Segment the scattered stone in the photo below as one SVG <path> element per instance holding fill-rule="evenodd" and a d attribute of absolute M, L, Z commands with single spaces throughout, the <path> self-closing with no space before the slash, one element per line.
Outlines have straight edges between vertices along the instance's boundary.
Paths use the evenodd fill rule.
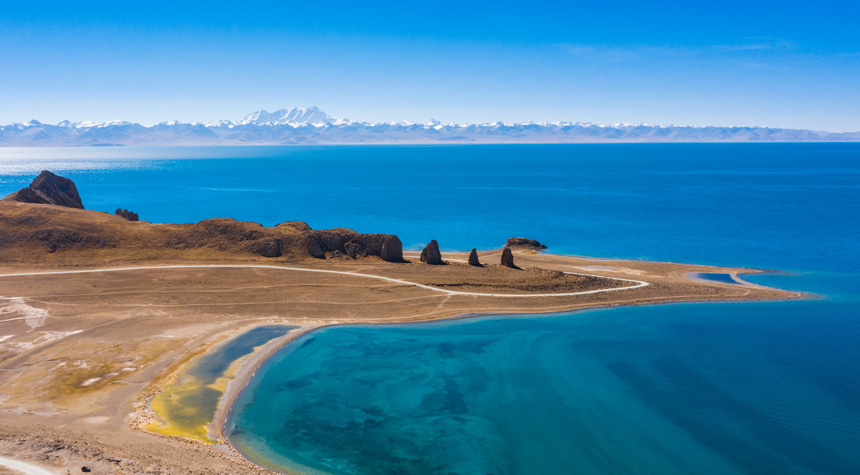
<path fill-rule="evenodd" d="M 435 239 L 430 241 L 421 252 L 420 261 L 427 264 L 436 265 L 442 265 L 444 264 L 438 244 Z"/>
<path fill-rule="evenodd" d="M 122 209 L 118 208 L 115 212 L 115 215 L 122 217 L 127 220 L 132 221 L 139 221 L 139 217 L 137 213 L 132 212 L 126 209 Z"/>
<path fill-rule="evenodd" d="M 519 268 L 514 264 L 514 260 L 511 248 L 505 247 L 502 252 L 500 265 L 503 266 L 515 269 Z"/>
<path fill-rule="evenodd" d="M 25 203 L 46 204 L 73 208 L 84 209 L 80 196 L 73 181 L 70 179 L 56 175 L 50 171 L 44 170 L 31 182 L 30 186 L 17 191 L 4 198 L 4 200 L 16 201 Z"/>
<path fill-rule="evenodd" d="M 479 258 L 477 252 L 475 248 L 473 248 L 470 253 L 468 259 L 468 264 L 471 266 L 482 267 L 482 265 L 479 260 Z"/>
<path fill-rule="evenodd" d="M 548 247 L 535 240 L 519 237 L 508 238 L 505 247 L 515 248 L 520 247 L 528 248 L 534 250 L 538 250 L 538 251 L 547 249 Z"/>

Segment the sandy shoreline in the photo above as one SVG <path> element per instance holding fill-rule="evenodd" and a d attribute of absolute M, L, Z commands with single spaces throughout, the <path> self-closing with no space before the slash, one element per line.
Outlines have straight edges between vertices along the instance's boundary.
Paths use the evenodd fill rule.
<path fill-rule="evenodd" d="M 143 473 L 155 470 L 171 473 L 272 473 L 247 461 L 230 443 L 223 430 L 238 396 L 266 360 L 305 333 L 332 325 L 409 323 L 515 314 L 548 314 L 585 309 L 665 303 L 795 299 L 802 295 L 759 286 L 692 281 L 684 276 L 689 272 L 756 273 L 749 269 L 615 259 L 600 259 L 516 252 L 517 263 L 526 270 L 518 271 L 492 266 L 474 269 L 455 261 L 466 259 L 466 253 L 444 253 L 448 266 L 429 266 L 417 263 L 393 264 L 374 259 L 300 262 L 302 272 L 284 272 L 266 260 L 223 262 L 111 262 L 107 265 L 129 268 L 122 272 L 102 272 L 96 263 L 66 270 L 87 271 L 74 274 L 45 274 L 56 269 L 33 266 L 0 269 L 0 294 L 7 297 L 0 325 L 0 453 L 58 468 L 85 464 L 108 471 L 120 467 L 125 473 Z M 258 326 L 273 324 L 298 327 L 247 356 L 222 394 L 208 431 L 227 444 L 216 446 L 131 429 L 131 423 L 147 399 L 186 364 L 213 349 L 213 344 Z M 499 250 L 480 252 L 482 262 L 498 262 Z M 57 372 L 52 361 L 61 361 L 65 371 Z M 591 269 L 596 260 L 607 265 L 602 269 Z M 646 286 L 628 286 L 630 282 L 647 282 Z"/>

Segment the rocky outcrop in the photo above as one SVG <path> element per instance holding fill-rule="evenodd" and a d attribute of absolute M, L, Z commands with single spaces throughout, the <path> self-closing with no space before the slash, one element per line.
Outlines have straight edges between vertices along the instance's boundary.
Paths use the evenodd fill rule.
<path fill-rule="evenodd" d="M 514 264 L 514 260 L 511 248 L 505 247 L 502 252 L 500 264 L 502 266 L 517 269 L 519 268 Z"/>
<path fill-rule="evenodd" d="M 348 229 L 312 230 L 307 223 L 299 221 L 284 222 L 273 227 L 227 218 L 219 218 L 184 224 L 140 222 L 133 226 L 100 212 L 68 209 L 72 207 L 83 208 L 73 182 L 45 171 L 30 186 L 0 201 L 0 261 L 26 260 L 43 252 L 65 252 L 78 253 L 92 251 L 122 259 L 132 248 L 135 258 L 216 258 L 227 258 L 233 256 L 258 256 L 288 260 L 302 260 L 310 257 L 323 258 L 355 259 L 374 256 L 390 262 L 403 262 L 402 244 L 397 236 L 388 234 L 362 234 Z M 138 214 L 125 209 L 117 209 L 115 214 L 127 220 L 139 221 Z M 56 206 L 38 206 L 27 203 L 51 204 Z"/>
<path fill-rule="evenodd" d="M 321 231 L 311 231 L 309 235 L 307 249 L 309 255 L 318 258 L 331 257 L 331 253 L 336 251 L 340 254 L 353 258 L 372 256 L 377 256 L 388 262 L 402 262 L 402 244 L 397 236 L 386 234 L 362 234 L 346 229 L 334 229 Z"/>
<path fill-rule="evenodd" d="M 470 253 L 468 259 L 468 264 L 471 266 L 482 267 L 482 265 L 479 260 L 479 258 L 477 252 L 475 248 L 473 248 Z"/>
<path fill-rule="evenodd" d="M 139 217 L 137 213 L 132 212 L 126 209 L 122 209 L 118 208 L 115 212 L 115 215 L 122 217 L 129 221 L 139 221 Z"/>
<path fill-rule="evenodd" d="M 440 265 L 444 264 L 438 244 L 438 242 L 434 239 L 429 242 L 422 251 L 420 257 L 420 261 L 427 264 L 436 265 Z"/>
<path fill-rule="evenodd" d="M 548 247 L 535 240 L 519 237 L 514 237 L 508 239 L 504 247 L 517 248 L 526 248 L 539 251 L 547 249 Z"/>
<path fill-rule="evenodd" d="M 17 191 L 4 198 L 6 200 L 38 204 L 46 204 L 80 209 L 84 209 L 80 196 L 73 181 L 67 178 L 56 175 L 50 171 L 44 170 L 34 179 L 30 186 Z"/>

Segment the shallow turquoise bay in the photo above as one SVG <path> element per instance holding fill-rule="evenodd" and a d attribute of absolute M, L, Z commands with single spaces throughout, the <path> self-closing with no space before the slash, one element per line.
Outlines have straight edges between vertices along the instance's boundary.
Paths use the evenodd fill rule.
<path fill-rule="evenodd" d="M 696 304 L 602 310 L 547 317 L 491 318 L 421 325 L 330 328 L 306 336 L 272 359 L 241 397 L 228 427 L 231 439 L 250 457 L 277 467 L 307 466 L 334 473 L 854 473 L 860 466 L 859 348 L 849 336 L 860 331 L 855 314 L 841 304 L 793 303 L 763 304 Z M 822 332 L 821 325 L 843 328 L 840 332 Z"/>

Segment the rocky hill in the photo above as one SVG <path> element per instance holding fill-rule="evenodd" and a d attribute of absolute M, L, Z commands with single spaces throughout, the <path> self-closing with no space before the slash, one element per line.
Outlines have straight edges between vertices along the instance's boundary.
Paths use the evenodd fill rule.
<path fill-rule="evenodd" d="M 4 200 L 40 204 L 47 204 L 73 208 L 84 209 L 81 198 L 73 181 L 67 178 L 59 176 L 47 170 L 43 170 L 33 181 L 30 186 L 17 191 L 2 199 Z"/>
<path fill-rule="evenodd" d="M 226 218 L 211 219 L 189 224 L 151 223 L 143 221 L 130 221 L 120 215 L 84 210 L 74 182 L 45 171 L 31 185 L 0 200 L 0 262 L 19 262 L 79 260 L 88 256 L 98 260 L 116 261 L 165 259 L 186 260 L 217 260 L 243 258 L 258 258 L 290 260 L 337 258 L 350 259 L 374 257 L 393 262 L 402 262 L 402 244 L 397 236 L 388 234 L 363 234 L 347 229 L 313 230 L 305 222 L 295 221 L 282 223 L 272 227 Z"/>

